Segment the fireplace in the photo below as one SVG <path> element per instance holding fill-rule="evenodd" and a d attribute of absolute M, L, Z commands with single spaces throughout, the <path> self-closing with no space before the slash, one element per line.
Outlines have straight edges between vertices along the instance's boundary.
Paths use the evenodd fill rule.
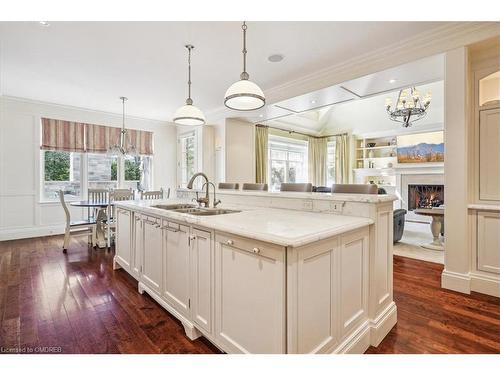
<path fill-rule="evenodd" d="M 437 207 L 444 204 L 444 185 L 432 184 L 408 184 L 408 210 L 411 211 L 418 208 L 428 208 Z"/>

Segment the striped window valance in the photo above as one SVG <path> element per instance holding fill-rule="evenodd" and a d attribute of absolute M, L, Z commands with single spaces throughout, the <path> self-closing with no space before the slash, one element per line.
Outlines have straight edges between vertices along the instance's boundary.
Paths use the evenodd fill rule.
<path fill-rule="evenodd" d="M 48 150 L 56 150 L 74 152 L 85 152 L 85 124 L 81 123 L 67 121 L 42 118 L 42 140 L 41 149 Z"/>
<path fill-rule="evenodd" d="M 59 120 L 42 118 L 42 142 L 41 149 L 48 150 L 55 150 L 77 152 L 106 153 L 111 146 L 120 143 L 121 128 Z M 153 133 L 148 131 L 127 129 L 127 133 L 126 146 L 130 145 L 134 145 L 139 155 L 153 155 Z"/>

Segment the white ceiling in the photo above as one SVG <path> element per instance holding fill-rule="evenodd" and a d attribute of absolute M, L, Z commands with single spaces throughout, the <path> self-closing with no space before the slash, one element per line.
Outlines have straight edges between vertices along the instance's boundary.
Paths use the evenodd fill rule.
<path fill-rule="evenodd" d="M 418 123 L 423 124 L 443 124 L 443 100 L 444 56 L 440 54 L 429 57 L 365 76 L 323 89 L 283 101 L 266 107 L 275 107 L 283 112 L 284 107 L 289 110 L 288 115 L 284 114 L 274 117 L 263 117 L 257 122 L 262 122 L 268 125 L 315 135 L 334 132 L 351 131 L 358 135 L 372 132 L 390 130 L 399 125 L 389 120 L 384 109 L 386 97 L 392 97 L 394 102 L 400 88 L 404 88 L 414 85 L 424 94 L 428 91 L 432 91 L 433 97 L 432 107 L 427 117 Z M 267 108 L 266 116 L 274 113 Z M 310 116 L 304 115 L 314 113 L 317 120 Z M 318 107 L 319 109 L 306 110 Z"/>
<path fill-rule="evenodd" d="M 134 116 L 170 121 L 174 110 L 184 102 L 186 94 L 186 52 L 183 46 L 188 42 L 195 45 L 192 61 L 193 101 L 206 113 L 222 106 L 224 92 L 230 84 L 238 79 L 241 69 L 241 31 L 239 22 L 51 22 L 50 27 L 44 27 L 35 22 L 0 22 L 0 94 L 117 113 L 121 111 L 119 96 L 128 96 L 127 113 Z M 404 39 L 443 24 L 436 22 L 248 22 L 248 70 L 251 78 L 265 90 L 288 81 Z M 284 54 L 285 58 L 281 63 L 269 63 L 266 57 L 276 53 Z"/>

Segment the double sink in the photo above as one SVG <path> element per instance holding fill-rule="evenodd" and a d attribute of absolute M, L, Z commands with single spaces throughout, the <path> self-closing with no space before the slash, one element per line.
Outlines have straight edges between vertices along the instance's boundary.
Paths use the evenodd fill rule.
<path fill-rule="evenodd" d="M 171 211 L 181 213 L 186 213 L 191 215 L 200 216 L 209 216 L 227 214 L 240 212 L 242 211 L 236 210 L 223 209 L 211 208 L 201 208 L 191 204 L 161 204 L 153 206 L 152 207 Z"/>

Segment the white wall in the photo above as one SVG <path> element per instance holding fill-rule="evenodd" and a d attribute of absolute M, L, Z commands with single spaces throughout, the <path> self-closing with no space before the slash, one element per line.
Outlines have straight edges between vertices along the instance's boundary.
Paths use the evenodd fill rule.
<path fill-rule="evenodd" d="M 114 114 L 14 98 L 0 97 L 0 240 L 61 233 L 64 225 L 64 215 L 59 203 L 40 203 L 40 197 L 40 118 L 44 117 L 121 127 L 121 116 Z M 126 127 L 131 128 L 152 131 L 154 135 L 153 187 L 156 189 L 161 187 L 174 189 L 176 181 L 176 129 L 174 125 L 164 122 L 133 118 L 126 118 Z M 81 209 L 73 209 L 74 218 L 81 213 Z"/>
<path fill-rule="evenodd" d="M 237 183 L 255 182 L 255 127 L 253 124 L 240 120 L 228 118 L 225 125 L 225 181 Z"/>

